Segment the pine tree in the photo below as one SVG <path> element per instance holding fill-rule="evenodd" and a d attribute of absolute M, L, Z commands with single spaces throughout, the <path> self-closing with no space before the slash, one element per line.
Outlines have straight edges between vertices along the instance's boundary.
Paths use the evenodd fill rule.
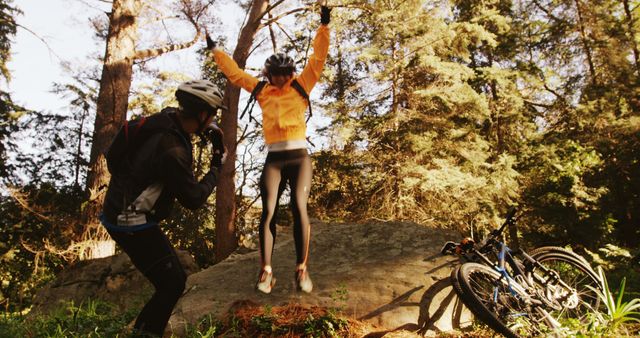
<path fill-rule="evenodd" d="M 16 117 L 15 112 L 22 110 L 14 104 L 9 94 L 0 90 L 0 182 L 5 183 L 11 180 L 12 170 L 12 165 L 8 163 L 7 153 L 16 147 L 15 143 L 10 136 L 16 131 Z M 0 75 L 5 81 L 10 82 L 11 75 L 6 65 L 10 59 L 11 39 L 16 33 L 17 25 L 14 18 L 21 13 L 16 7 L 12 6 L 12 1 L 8 0 L 0 0 Z"/>
<path fill-rule="evenodd" d="M 348 50 L 339 50 L 341 60 L 334 60 L 333 85 L 327 92 L 334 100 L 328 108 L 344 139 L 335 143 L 339 151 L 332 151 L 336 160 L 342 160 L 338 153 L 347 151 L 351 156 L 345 165 L 357 179 L 342 185 L 333 182 L 334 189 L 325 192 L 329 195 L 345 195 L 347 187 L 357 181 L 360 201 L 352 203 L 363 207 L 362 212 L 365 216 L 389 219 L 436 220 L 442 225 L 453 225 L 463 228 L 487 225 L 495 212 L 515 196 L 517 185 L 514 158 L 493 148 L 487 127 L 491 122 L 490 101 L 485 92 L 473 85 L 481 73 L 470 66 L 475 46 L 496 46 L 495 35 L 479 24 L 455 19 L 452 15 L 456 8 L 447 3 L 438 3 L 430 7 L 422 1 L 378 1 L 360 4 L 361 12 L 342 18 L 342 40 L 338 45 L 351 46 Z M 347 72 L 342 64 L 353 65 Z"/>

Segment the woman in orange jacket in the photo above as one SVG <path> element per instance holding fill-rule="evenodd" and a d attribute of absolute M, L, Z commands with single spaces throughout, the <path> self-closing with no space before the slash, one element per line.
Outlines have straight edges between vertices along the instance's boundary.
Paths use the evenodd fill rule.
<path fill-rule="evenodd" d="M 297 263 L 295 276 L 298 289 L 308 293 L 312 291 L 313 285 L 307 268 L 310 234 L 310 224 L 307 212 L 307 204 L 312 176 L 312 168 L 310 156 L 306 148 L 306 130 L 305 113 L 308 102 L 292 85 L 294 79 L 299 83 L 306 93 L 310 93 L 319 79 L 328 53 L 330 11 L 324 4 L 321 8 L 321 25 L 317 31 L 313 44 L 313 53 L 299 76 L 295 76 L 295 64 L 292 58 L 282 53 L 273 54 L 265 62 L 263 74 L 269 81 L 256 97 L 263 114 L 263 131 L 268 153 L 259 183 L 263 209 L 259 226 L 261 261 L 261 267 L 256 288 L 263 293 L 270 293 L 275 282 L 271 261 L 276 236 L 275 215 L 278 200 L 288 180 L 291 190 L 291 208 L 294 220 L 294 235 L 296 247 Z M 215 62 L 231 83 L 242 88 L 251 93 L 260 81 L 239 68 L 235 61 L 220 49 L 215 47 L 215 43 L 207 37 L 208 47 L 213 50 Z"/>

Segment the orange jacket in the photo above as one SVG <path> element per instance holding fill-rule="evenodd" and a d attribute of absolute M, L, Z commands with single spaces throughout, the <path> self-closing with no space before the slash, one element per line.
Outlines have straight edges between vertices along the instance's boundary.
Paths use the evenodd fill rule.
<path fill-rule="evenodd" d="M 282 89 L 280 89 L 267 83 L 256 98 L 262 110 L 263 118 L 263 131 L 267 145 L 285 141 L 298 140 L 305 140 L 306 134 L 305 112 L 307 107 L 307 102 L 288 82 Z M 321 25 L 317 31 L 313 43 L 313 53 L 310 57 L 305 67 L 296 79 L 309 94 L 319 79 L 328 53 L 329 41 L 329 28 L 325 25 Z M 214 58 L 217 65 L 231 83 L 244 89 L 250 93 L 260 80 L 240 69 L 235 61 L 221 50 L 217 48 L 214 51 Z"/>

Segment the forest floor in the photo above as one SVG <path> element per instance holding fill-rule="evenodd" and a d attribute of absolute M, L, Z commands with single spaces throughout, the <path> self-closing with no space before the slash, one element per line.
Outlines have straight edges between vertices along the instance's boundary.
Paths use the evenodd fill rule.
<path fill-rule="evenodd" d="M 197 331 L 202 332 L 208 328 L 215 327 L 215 336 L 226 337 L 285 337 L 289 338 L 298 337 L 343 337 L 390 338 L 412 338 L 425 337 L 424 332 L 401 329 L 393 330 L 383 329 L 368 322 L 350 318 L 326 308 L 317 306 L 305 306 L 297 304 L 267 308 L 251 302 L 239 302 L 232 307 L 226 317 L 220 322 L 214 324 L 203 322 L 201 327 L 192 329 L 192 333 Z M 482 338 L 495 336 L 495 332 L 485 327 L 479 326 L 463 331 L 453 331 L 445 333 L 428 333 L 426 337 L 475 337 Z"/>

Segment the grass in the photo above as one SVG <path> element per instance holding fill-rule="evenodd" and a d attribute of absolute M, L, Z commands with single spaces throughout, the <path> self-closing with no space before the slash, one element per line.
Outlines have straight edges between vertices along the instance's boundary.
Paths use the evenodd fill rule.
<path fill-rule="evenodd" d="M 188 338 L 237 337 L 283 337 L 287 338 L 298 337 L 362 337 L 413 338 L 422 337 L 414 332 L 401 330 L 393 331 L 385 330 L 343 315 L 338 309 L 294 304 L 283 306 L 265 306 L 249 301 L 238 301 L 230 309 L 224 317 L 219 319 L 207 314 L 196 323 L 188 326 L 185 333 L 179 336 Z M 47 315 L 3 314 L 0 318 L 0 338 L 29 337 L 129 337 L 127 328 L 138 313 L 138 308 L 121 312 L 113 305 L 100 301 L 87 301 L 77 305 L 70 302 Z M 483 325 L 477 325 L 462 332 L 440 333 L 437 337 L 492 337 L 496 334 Z M 640 330 L 640 325 L 626 323 L 622 321 L 617 328 L 617 333 L 637 334 Z M 620 296 L 624 289 L 620 287 L 617 299 L 612 299 L 613 304 L 624 308 L 624 301 L 620 302 Z M 591 337 L 590 332 L 583 331 L 577 331 L 575 337 Z M 618 337 L 614 332 L 608 331 L 595 336 Z"/>
<path fill-rule="evenodd" d="M 123 328 L 136 317 L 138 310 L 120 311 L 113 305 L 102 301 L 90 300 L 77 305 L 72 302 L 68 303 L 47 315 L 31 315 L 4 313 L 0 319 L 0 338 L 33 337 L 124 337 Z"/>

